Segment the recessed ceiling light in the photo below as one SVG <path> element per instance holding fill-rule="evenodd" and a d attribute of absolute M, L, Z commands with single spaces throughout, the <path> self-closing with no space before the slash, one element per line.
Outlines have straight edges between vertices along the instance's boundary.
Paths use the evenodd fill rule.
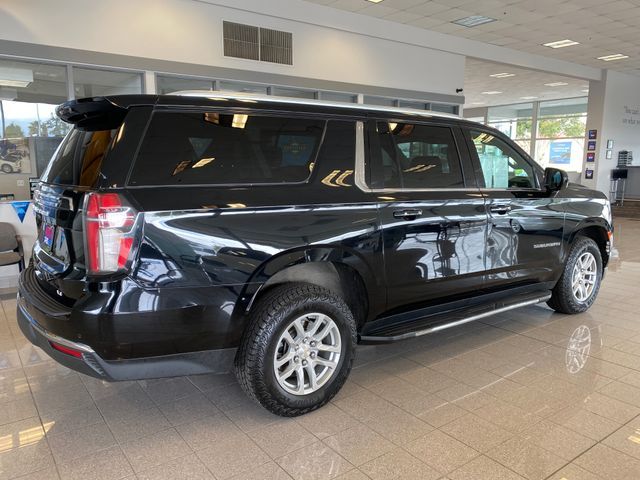
<path fill-rule="evenodd" d="M 372 3 L 379 3 L 383 1 L 384 0 L 365 0 Z"/>
<path fill-rule="evenodd" d="M 471 105 L 484 105 L 487 103 L 485 102 L 472 102 Z"/>
<path fill-rule="evenodd" d="M 487 95 L 494 95 L 504 93 L 500 91 L 483 91 L 482 94 Z"/>
<path fill-rule="evenodd" d="M 582 89 L 584 90 L 580 90 L 585 93 L 589 93 L 589 90 L 587 89 Z"/>
<path fill-rule="evenodd" d="M 480 15 L 473 15 L 455 20 L 450 23 L 452 23 L 470 28 L 495 21 L 497 19 L 489 17 Z"/>
<path fill-rule="evenodd" d="M 544 43 L 543 46 L 544 46 L 556 49 L 575 45 L 579 45 L 579 42 L 573 41 L 569 39 L 563 39 L 565 40 L 553 41 L 555 42 Z"/>
<path fill-rule="evenodd" d="M 624 59 L 629 58 L 629 56 L 621 54 L 611 54 L 613 55 L 609 55 L 598 57 L 597 58 L 597 59 L 605 61 L 611 61 Z"/>
<path fill-rule="evenodd" d="M 566 82 L 553 82 L 551 83 L 546 83 L 544 84 L 545 86 L 554 87 L 559 86 L 563 86 L 570 85 Z"/>
<path fill-rule="evenodd" d="M 514 75 L 516 74 L 503 72 L 503 73 L 492 74 L 488 76 L 495 78 L 506 78 L 516 76 Z"/>
<path fill-rule="evenodd" d="M 527 100 L 531 100 L 539 98 L 536 96 L 522 96 L 524 97 L 520 97 L 520 99 Z"/>

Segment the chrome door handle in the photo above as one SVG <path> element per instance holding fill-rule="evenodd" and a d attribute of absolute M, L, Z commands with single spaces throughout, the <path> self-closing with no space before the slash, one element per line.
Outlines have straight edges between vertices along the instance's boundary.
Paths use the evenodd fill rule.
<path fill-rule="evenodd" d="M 413 220 L 418 217 L 422 215 L 422 210 L 418 209 L 405 209 L 403 210 L 397 210 L 393 212 L 393 217 L 395 218 L 409 220 Z"/>
<path fill-rule="evenodd" d="M 490 212 L 502 215 L 507 213 L 511 211 L 511 209 L 512 209 L 510 205 L 495 205 L 490 207 Z"/>

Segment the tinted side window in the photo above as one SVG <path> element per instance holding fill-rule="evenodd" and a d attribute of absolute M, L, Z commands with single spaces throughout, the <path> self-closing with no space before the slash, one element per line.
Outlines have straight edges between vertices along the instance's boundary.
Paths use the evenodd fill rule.
<path fill-rule="evenodd" d="M 386 188 L 424 189 L 425 188 L 455 188 L 465 186 L 457 149 L 452 130 L 446 127 L 404 123 L 384 122 L 377 122 L 375 135 L 369 140 L 372 157 L 372 174 L 371 185 L 376 189 L 382 184 Z"/>
<path fill-rule="evenodd" d="M 515 149 L 502 140 L 489 133 L 471 130 L 470 134 L 479 158 L 486 188 L 496 188 L 500 189 L 515 188 L 536 188 L 535 172 L 531 164 L 524 159 Z"/>
<path fill-rule="evenodd" d="M 101 130 L 88 132 L 77 129 L 73 129 L 65 138 L 56 151 L 42 176 L 42 180 L 47 183 L 63 185 L 93 186 L 97 179 L 104 158 L 117 130 Z"/>
<path fill-rule="evenodd" d="M 293 183 L 307 181 L 312 171 L 325 126 L 325 120 L 210 112 L 155 112 L 143 141 L 130 178 L 130 185 L 167 185 Z"/>
<path fill-rule="evenodd" d="M 322 184 L 332 187 L 340 187 L 351 186 L 354 180 L 353 177 L 355 165 L 355 121 L 329 120 L 325 134 L 322 146 L 318 155 L 317 167 L 315 169 Z"/>

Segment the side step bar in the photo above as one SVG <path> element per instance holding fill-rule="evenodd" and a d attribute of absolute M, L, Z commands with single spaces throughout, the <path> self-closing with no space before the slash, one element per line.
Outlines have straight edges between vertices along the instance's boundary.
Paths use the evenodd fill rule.
<path fill-rule="evenodd" d="M 492 309 L 463 318 L 454 321 L 442 323 L 426 328 L 395 335 L 366 335 L 360 337 L 360 343 L 367 344 L 388 343 L 417 337 L 433 333 L 465 324 L 471 322 L 519 308 L 536 304 L 547 301 L 551 297 L 551 293 L 546 294 L 538 297 Z"/>

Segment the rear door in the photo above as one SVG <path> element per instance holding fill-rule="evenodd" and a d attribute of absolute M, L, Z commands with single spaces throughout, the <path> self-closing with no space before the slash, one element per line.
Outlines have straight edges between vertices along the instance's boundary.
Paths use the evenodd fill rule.
<path fill-rule="evenodd" d="M 74 128 L 60 145 L 42 176 L 40 185 L 34 195 L 38 236 L 34 251 L 37 268 L 53 275 L 60 275 L 67 272 L 82 250 L 82 231 L 78 221 L 83 199 L 83 193 L 94 184 L 102 161 L 114 134 L 114 130 L 105 130 L 89 132 Z M 74 246 L 80 247 L 76 252 Z"/>
<path fill-rule="evenodd" d="M 393 312 L 416 308 L 432 303 L 467 295 L 482 287 L 484 272 L 484 254 L 485 230 L 487 221 L 483 198 L 477 187 L 471 166 L 466 148 L 457 148 L 465 143 L 455 125 L 426 122 L 375 120 L 368 123 L 367 133 L 370 171 L 369 186 L 378 194 L 380 218 L 383 240 L 388 309 Z"/>
<path fill-rule="evenodd" d="M 139 130 L 149 117 L 145 108 L 133 109 L 125 120 L 124 116 L 114 125 L 113 116 L 104 111 L 106 125 L 101 129 L 99 110 L 92 116 L 93 124 L 88 128 L 74 127 L 59 146 L 41 177 L 39 186 L 34 194 L 34 205 L 38 231 L 33 253 L 34 263 L 43 285 L 61 297 L 78 298 L 82 293 L 85 274 L 84 241 L 82 218 L 85 194 L 100 187 L 123 185 L 133 153 L 139 141 Z M 128 135 L 123 135 L 126 124 Z M 91 108 L 88 102 L 84 107 Z M 102 105 L 96 104 L 96 110 Z"/>
<path fill-rule="evenodd" d="M 497 132 L 479 126 L 463 129 L 468 140 L 482 193 L 485 198 L 488 218 L 486 256 L 487 288 L 495 288 L 550 281 L 554 278 L 561 265 L 561 255 L 564 213 L 557 203 L 541 186 L 541 169 L 509 139 L 501 137 Z"/>

